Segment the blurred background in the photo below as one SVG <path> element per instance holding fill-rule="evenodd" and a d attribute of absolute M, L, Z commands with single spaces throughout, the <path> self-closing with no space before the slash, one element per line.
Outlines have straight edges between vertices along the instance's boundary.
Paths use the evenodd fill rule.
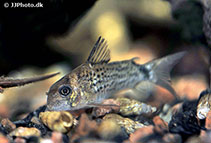
<path fill-rule="evenodd" d="M 210 6 L 204 0 L 199 1 L 193 0 L 188 1 L 182 0 L 178 1 L 150 0 L 88 0 L 90 1 L 78 0 L 73 2 L 66 0 L 51 0 L 49 1 L 40 1 L 44 7 L 36 8 L 19 8 L 4 7 L 4 3 L 8 2 L 10 7 L 13 3 L 9 1 L 1 1 L 1 5 L 0 34 L 0 74 L 3 76 L 8 76 L 16 78 L 31 77 L 56 72 L 61 72 L 60 75 L 45 81 L 21 87 L 6 89 L 4 93 L 0 94 L 0 117 L 9 117 L 13 120 L 23 117 L 27 113 L 46 103 L 46 93 L 51 85 L 60 78 L 85 61 L 99 36 L 104 37 L 108 42 L 111 53 L 111 61 L 117 61 L 129 59 L 135 57 L 141 58 L 135 62 L 142 64 L 153 59 L 180 51 L 189 51 L 178 65 L 172 70 L 172 84 L 178 94 L 181 98 L 194 99 L 198 98 L 201 91 L 208 88 L 209 82 L 210 44 L 210 31 L 209 23 L 209 11 L 205 8 Z M 36 1 L 28 1 L 28 2 L 36 4 Z M 165 102 L 171 99 L 166 98 Z M 165 94 L 170 94 L 166 90 Z M 163 96 L 159 96 L 163 101 Z M 156 90 L 164 90 L 159 88 Z M 160 91 L 160 95 L 164 93 Z"/>

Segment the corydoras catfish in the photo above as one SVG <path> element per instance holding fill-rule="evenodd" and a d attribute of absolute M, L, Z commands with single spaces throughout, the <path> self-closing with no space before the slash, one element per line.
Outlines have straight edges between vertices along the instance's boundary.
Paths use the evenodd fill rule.
<path fill-rule="evenodd" d="M 113 94 L 118 91 L 127 88 L 133 88 L 139 83 L 143 81 L 148 81 L 155 84 L 165 88 L 171 92 L 172 94 L 176 95 L 174 90 L 170 84 L 170 72 L 173 67 L 178 63 L 180 59 L 184 56 L 185 52 L 181 52 L 148 62 L 142 65 L 135 63 L 135 58 L 128 60 L 114 62 L 110 62 L 110 50 L 106 47 L 108 47 L 107 43 L 104 38 L 99 37 L 92 50 L 86 62 L 82 64 L 76 68 L 52 85 L 49 90 L 47 94 L 47 110 L 76 110 L 94 105 L 100 104 L 103 99 L 109 98 Z"/>

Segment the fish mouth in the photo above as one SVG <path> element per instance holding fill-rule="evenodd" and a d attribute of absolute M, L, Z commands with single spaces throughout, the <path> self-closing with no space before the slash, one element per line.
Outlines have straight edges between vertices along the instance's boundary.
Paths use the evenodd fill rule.
<path fill-rule="evenodd" d="M 67 103 L 66 101 L 62 101 L 62 102 L 57 100 L 56 102 L 49 104 L 47 104 L 47 106 L 46 110 L 49 111 L 64 111 L 71 110 L 71 108 Z"/>
<path fill-rule="evenodd" d="M 46 110 L 49 111 L 67 111 L 71 109 L 63 106 L 55 106 L 57 107 L 53 106 L 55 107 L 47 106 Z"/>

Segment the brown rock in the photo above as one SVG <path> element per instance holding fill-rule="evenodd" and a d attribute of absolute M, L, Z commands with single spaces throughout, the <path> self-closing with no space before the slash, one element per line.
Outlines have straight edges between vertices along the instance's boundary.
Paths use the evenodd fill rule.
<path fill-rule="evenodd" d="M 9 143 L 9 141 L 4 135 L 0 133 L 0 143 Z"/>
<path fill-rule="evenodd" d="M 202 143 L 199 137 L 197 136 L 192 136 L 188 138 L 185 143 Z"/>
<path fill-rule="evenodd" d="M 104 116 L 105 114 L 112 113 L 117 113 L 120 109 L 119 104 L 120 106 L 119 102 L 114 99 L 107 99 L 103 101 L 102 104 L 102 105 L 106 105 L 104 106 L 97 107 L 93 109 L 93 113 L 92 114 L 97 117 Z M 107 106 L 107 105 L 111 105 L 111 106 Z M 112 106 L 113 104 L 115 106 Z"/>
<path fill-rule="evenodd" d="M 200 138 L 202 142 L 203 143 L 210 143 L 211 141 L 211 132 L 210 131 L 206 131 L 208 132 L 202 130 L 200 134 Z"/>
<path fill-rule="evenodd" d="M 75 130 L 75 132 L 72 136 L 70 140 L 70 142 L 74 142 L 74 140 L 75 140 L 82 137 L 82 136 L 86 136 L 87 135 L 92 131 L 97 131 L 97 125 L 96 121 L 92 120 L 93 121 L 89 120 L 89 119 L 87 115 L 88 114 L 83 113 L 85 114 L 82 114 L 79 120 L 79 123 Z"/>
<path fill-rule="evenodd" d="M 53 143 L 62 143 L 63 141 L 62 137 L 62 133 L 58 132 L 53 132 L 52 135 L 51 139 Z"/>
<path fill-rule="evenodd" d="M 13 141 L 16 143 L 26 143 L 26 140 L 20 137 L 18 137 Z"/>
<path fill-rule="evenodd" d="M 155 123 L 154 131 L 160 134 L 163 134 L 168 131 L 168 124 L 164 121 L 158 116 L 155 116 L 153 119 L 154 125 Z"/>
<path fill-rule="evenodd" d="M 92 130 L 96 130 L 97 128 L 97 123 L 93 120 L 89 120 L 88 116 L 86 114 L 82 114 L 80 120 L 79 121 L 79 125 L 77 129 L 78 133 L 85 134 L 86 134 L 90 131 Z"/>
<path fill-rule="evenodd" d="M 174 134 L 168 133 L 163 136 L 163 141 L 166 143 L 178 143 L 182 141 L 181 138 L 181 136 L 177 134 Z"/>
<path fill-rule="evenodd" d="M 8 118 L 3 118 L 5 119 L 2 119 L 1 123 L 5 129 L 9 132 L 13 131 L 16 127 L 16 125 L 11 122 Z"/>
<path fill-rule="evenodd" d="M 76 118 L 78 118 L 81 114 L 85 113 L 86 109 L 77 109 L 79 110 L 68 111 Z"/>
<path fill-rule="evenodd" d="M 199 137 L 203 139 L 203 137 L 204 139 L 207 135 L 206 131 L 202 130 L 201 129 L 200 136 Z"/>
<path fill-rule="evenodd" d="M 97 117 L 104 116 L 105 114 L 112 113 L 117 113 L 117 112 L 124 116 L 134 115 L 149 114 L 149 115 L 156 111 L 156 107 L 153 107 L 144 103 L 140 102 L 137 100 L 121 97 L 114 99 L 108 99 L 103 101 L 102 105 L 112 105 L 110 106 L 104 106 L 98 107 L 93 110 L 93 115 Z"/>
<path fill-rule="evenodd" d="M 206 118 L 206 122 L 205 127 L 210 130 L 211 128 L 211 111 L 209 111 Z"/>
<path fill-rule="evenodd" d="M 132 134 L 130 134 L 130 139 L 129 137 L 130 142 L 134 143 L 139 141 L 141 138 L 151 135 L 154 131 L 153 132 L 154 127 L 151 125 L 147 126 L 146 126 L 137 130 Z"/>

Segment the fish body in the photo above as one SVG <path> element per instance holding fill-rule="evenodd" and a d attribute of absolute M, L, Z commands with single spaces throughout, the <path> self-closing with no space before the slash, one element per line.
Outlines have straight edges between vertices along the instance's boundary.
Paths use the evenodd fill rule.
<path fill-rule="evenodd" d="M 109 62 L 110 58 L 110 52 L 107 48 L 107 42 L 100 37 L 96 43 L 89 56 L 86 62 L 81 65 L 52 85 L 47 94 L 47 110 L 74 110 L 79 109 L 101 103 L 102 100 L 108 98 L 109 96 L 122 89 L 129 88 L 133 88 L 142 81 L 149 81 L 156 84 L 161 86 L 169 90 L 172 94 L 177 95 L 173 89 L 170 84 L 170 76 L 169 74 L 174 65 L 183 57 L 185 53 L 181 52 L 156 60 L 154 60 L 142 65 L 135 63 L 135 58 L 128 60 L 116 62 Z"/>

